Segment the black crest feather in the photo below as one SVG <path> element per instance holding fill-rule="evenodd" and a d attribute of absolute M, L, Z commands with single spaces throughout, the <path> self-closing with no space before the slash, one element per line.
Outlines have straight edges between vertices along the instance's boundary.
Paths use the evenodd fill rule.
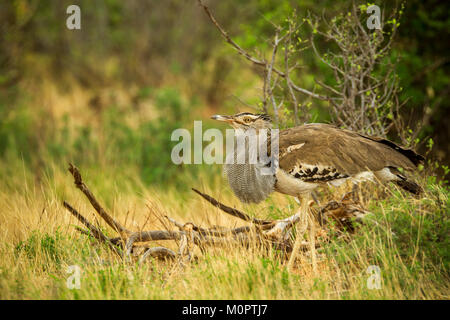
<path fill-rule="evenodd" d="M 271 117 L 267 114 L 259 114 L 259 118 L 260 118 L 266 121 L 271 121 Z"/>

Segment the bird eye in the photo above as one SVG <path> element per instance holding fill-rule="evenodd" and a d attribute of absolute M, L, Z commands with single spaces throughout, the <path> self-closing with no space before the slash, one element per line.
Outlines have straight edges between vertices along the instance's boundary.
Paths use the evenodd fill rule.
<path fill-rule="evenodd" d="M 249 117 L 245 118 L 244 117 L 244 122 L 248 123 L 251 122 L 251 118 L 247 118 Z"/>

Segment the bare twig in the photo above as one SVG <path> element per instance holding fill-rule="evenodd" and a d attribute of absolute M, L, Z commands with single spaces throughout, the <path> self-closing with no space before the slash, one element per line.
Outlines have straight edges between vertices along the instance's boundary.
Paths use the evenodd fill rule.
<path fill-rule="evenodd" d="M 105 222 L 121 235 L 126 235 L 132 233 L 124 227 L 113 219 L 102 207 L 98 202 L 95 197 L 92 193 L 84 183 L 82 179 L 81 175 L 78 169 L 74 165 L 70 163 L 69 166 L 69 171 L 73 176 L 76 187 L 82 191 L 88 199 L 94 208 L 97 212 L 105 221 Z"/>
<path fill-rule="evenodd" d="M 120 249 L 115 245 L 118 243 L 113 243 L 110 238 L 106 236 L 98 229 L 93 225 L 76 210 L 65 201 L 64 200 L 63 205 L 73 216 L 74 216 L 89 229 L 90 233 L 95 238 L 101 242 L 107 244 L 114 252 L 120 256 L 122 256 Z"/>
<path fill-rule="evenodd" d="M 281 42 L 286 40 L 289 36 L 289 34 L 284 35 L 283 37 L 279 39 L 275 37 L 276 40 L 273 45 L 272 58 L 270 62 L 269 62 L 264 59 L 259 59 L 255 57 L 249 53 L 235 42 L 231 38 L 228 34 L 215 18 L 207 6 L 201 0 L 197 0 L 199 5 L 201 6 L 207 15 L 210 20 L 219 31 L 224 38 L 226 42 L 230 44 L 239 54 L 243 55 L 246 59 L 259 66 L 264 67 L 265 70 L 271 70 L 270 73 L 275 73 L 280 76 L 284 78 L 288 77 L 289 75 L 282 71 L 273 64 L 274 60 L 274 55 L 276 52 L 276 48 Z M 290 85 L 293 90 L 320 100 L 329 101 L 330 99 L 329 97 L 317 94 L 301 87 L 290 80 Z M 263 102 L 263 107 L 266 107 L 266 100 L 264 97 Z M 264 87 L 271 85 L 272 84 L 264 82 Z M 265 79 L 268 75 L 268 72 L 265 73 Z M 296 29 L 290 31 L 292 32 L 296 31 Z M 277 32 L 279 30 L 277 26 Z"/>
<path fill-rule="evenodd" d="M 191 189 L 198 194 L 213 205 L 217 207 L 223 211 L 233 216 L 241 219 L 245 221 L 251 222 L 256 224 L 259 225 L 271 224 L 273 222 L 271 221 L 258 219 L 249 217 L 248 215 L 236 209 L 227 206 L 221 203 L 212 197 L 208 195 L 201 192 L 194 188 Z"/>

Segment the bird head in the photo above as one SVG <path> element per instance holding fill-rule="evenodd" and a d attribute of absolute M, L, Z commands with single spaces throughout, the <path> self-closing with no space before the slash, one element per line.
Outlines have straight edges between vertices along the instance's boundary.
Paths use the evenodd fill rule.
<path fill-rule="evenodd" d="M 235 129 L 239 129 L 243 130 L 254 129 L 256 130 L 261 129 L 268 129 L 272 128 L 272 124 L 270 116 L 266 114 L 254 114 L 247 112 L 244 112 L 233 115 L 213 115 L 210 119 L 226 122 L 230 125 Z"/>

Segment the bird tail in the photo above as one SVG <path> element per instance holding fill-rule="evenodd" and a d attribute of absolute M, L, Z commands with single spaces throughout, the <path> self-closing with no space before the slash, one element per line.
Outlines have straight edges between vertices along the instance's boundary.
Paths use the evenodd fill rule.
<path fill-rule="evenodd" d="M 403 180 L 399 180 L 395 181 L 396 184 L 403 189 L 413 194 L 418 195 L 422 193 L 423 191 L 422 187 L 415 182 L 407 179 L 401 179 Z"/>

